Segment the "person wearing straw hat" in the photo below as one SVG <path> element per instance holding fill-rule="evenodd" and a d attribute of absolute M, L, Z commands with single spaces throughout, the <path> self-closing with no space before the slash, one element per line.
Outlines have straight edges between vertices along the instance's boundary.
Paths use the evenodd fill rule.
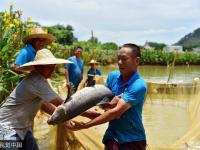
<path fill-rule="evenodd" d="M 102 75 L 101 71 L 98 69 L 97 69 L 96 65 L 97 67 L 98 62 L 96 60 L 92 59 L 89 63 L 91 67 L 90 68 L 87 73 L 89 76 L 89 74 L 92 75 Z"/>
<path fill-rule="evenodd" d="M 33 28 L 28 36 L 27 36 L 23 39 L 23 43 L 27 45 L 22 49 L 21 50 L 18 55 L 15 61 L 14 69 L 17 73 L 27 75 L 31 72 L 28 71 L 25 71 L 19 70 L 19 66 L 31 61 L 33 61 L 35 57 L 37 51 L 43 48 L 48 44 L 53 43 L 51 42 L 55 41 L 55 37 L 53 35 L 49 34 L 46 32 L 41 28 Z"/>
<path fill-rule="evenodd" d="M 25 77 L 15 88 L 5 102 L 0 108 L 0 137 L 1 143 L 5 144 L 5 143 L 10 141 L 16 143 L 10 148 L 18 149 L 22 148 L 25 150 L 37 150 L 38 148 L 37 144 L 32 134 L 31 127 L 33 121 L 37 112 L 41 107 L 47 114 L 52 114 L 56 106 L 60 105 L 63 101 L 52 89 L 48 83 L 47 78 L 50 78 L 54 70 L 56 64 L 62 64 L 71 63 L 70 61 L 63 59 L 59 59 L 54 57 L 50 50 L 46 49 L 41 50 L 37 51 L 34 61 L 28 62 L 18 68 L 23 71 L 28 71 L 31 73 Z"/>
<path fill-rule="evenodd" d="M 94 83 L 94 76 L 97 75 L 101 76 L 102 74 L 100 70 L 96 68 L 98 67 L 96 67 L 98 63 L 96 60 L 92 59 L 89 63 L 90 64 L 90 68 L 87 73 L 86 87 L 87 86 L 92 86 Z"/>

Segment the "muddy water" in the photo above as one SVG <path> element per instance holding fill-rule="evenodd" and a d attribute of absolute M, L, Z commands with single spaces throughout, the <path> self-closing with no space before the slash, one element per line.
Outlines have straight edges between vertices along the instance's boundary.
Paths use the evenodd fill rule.
<path fill-rule="evenodd" d="M 172 104 L 177 102 L 171 100 L 171 103 L 165 104 L 161 102 L 155 103 L 154 104 L 150 103 L 146 103 L 144 106 L 143 113 L 143 121 L 146 132 L 148 144 L 151 146 L 156 147 L 166 147 L 172 145 L 175 141 L 179 139 L 189 130 L 190 126 L 189 114 L 188 113 L 186 107 L 179 106 Z"/>
<path fill-rule="evenodd" d="M 166 82 L 168 78 L 170 72 L 170 68 L 165 66 L 139 66 L 138 70 L 144 79 L 153 81 L 154 82 L 160 82 L 158 83 Z M 171 79 L 170 82 L 192 82 L 192 81 L 195 77 L 199 77 L 200 79 L 200 72 L 199 70 L 200 66 L 196 65 L 197 66 L 176 66 L 174 67 L 174 71 L 171 73 L 173 74 Z M 102 72 L 104 77 L 106 78 L 107 74 L 112 71 L 117 69 L 118 68 L 117 65 L 113 65 L 111 66 L 99 66 L 99 68 Z M 84 73 L 86 74 L 88 69 L 88 67 L 87 65 L 84 69 Z"/>

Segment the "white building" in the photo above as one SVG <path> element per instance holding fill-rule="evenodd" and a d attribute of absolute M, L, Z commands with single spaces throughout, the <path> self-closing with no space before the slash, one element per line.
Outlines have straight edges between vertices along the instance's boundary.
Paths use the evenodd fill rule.
<path fill-rule="evenodd" d="M 154 48 L 150 46 L 148 42 L 146 41 L 143 47 L 146 49 L 154 49 Z"/>
<path fill-rule="evenodd" d="M 168 46 L 170 45 L 166 46 L 165 46 L 163 50 L 170 52 L 176 51 L 179 52 L 183 52 L 183 47 L 182 46 L 174 45 L 175 46 L 172 45 Z"/>
<path fill-rule="evenodd" d="M 198 48 L 193 48 L 193 51 L 196 52 L 200 53 L 200 47 L 196 47 Z"/>

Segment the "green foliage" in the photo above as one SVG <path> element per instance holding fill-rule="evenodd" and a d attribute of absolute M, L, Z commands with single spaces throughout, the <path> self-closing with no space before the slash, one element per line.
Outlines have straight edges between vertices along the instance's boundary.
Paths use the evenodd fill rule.
<path fill-rule="evenodd" d="M 185 65 L 187 64 L 200 65 L 200 53 L 186 52 L 181 53 L 169 52 L 162 51 L 150 50 L 143 50 L 142 49 L 141 64 L 146 65 L 171 65 L 173 62 L 176 55 L 175 64 L 176 65 Z"/>
<path fill-rule="evenodd" d="M 91 50 L 84 52 L 83 57 L 85 63 L 87 64 L 91 59 L 95 59 L 96 60 L 102 65 L 106 65 L 114 63 L 116 63 L 117 59 L 117 55 L 116 51 L 106 51 L 102 50 L 98 49 L 100 50 Z"/>
<path fill-rule="evenodd" d="M 141 64 L 156 65 L 166 65 L 167 63 L 168 58 L 166 57 L 166 53 L 163 51 L 147 50 L 142 50 L 141 57 Z"/>
<path fill-rule="evenodd" d="M 99 42 L 97 37 L 92 36 L 88 41 L 89 42 L 93 43 L 94 44 L 98 44 L 98 42 Z"/>
<path fill-rule="evenodd" d="M 68 25 L 67 26 L 59 25 L 53 25 L 55 26 L 46 27 L 49 33 L 53 34 L 57 39 L 57 42 L 64 45 L 71 45 L 74 41 L 78 41 L 77 40 L 74 36 L 73 31 L 74 30 L 72 26 Z"/>
<path fill-rule="evenodd" d="M 163 43 L 152 42 L 148 42 L 149 46 L 154 48 L 156 50 L 163 50 L 163 48 L 167 45 Z"/>
<path fill-rule="evenodd" d="M 51 49 L 55 56 L 61 58 L 67 58 L 69 57 L 73 54 L 71 53 L 74 48 L 79 46 L 83 47 L 84 50 L 83 55 L 83 60 L 84 60 L 86 64 L 92 59 L 96 59 L 101 65 L 105 65 L 112 64 L 117 62 L 117 51 L 115 50 L 108 50 L 102 49 L 102 44 L 100 43 L 93 43 L 86 41 L 77 41 L 79 42 L 74 42 L 73 45 L 68 46 L 64 46 L 60 44 L 56 43 L 54 43 L 50 46 L 47 48 Z M 160 50 L 147 50 L 143 49 L 142 51 L 141 64 L 144 65 L 170 65 L 173 63 L 175 56 L 175 52 L 168 52 Z M 178 53 L 176 54 L 176 58 L 175 65 L 179 65 L 192 64 L 199 65 L 200 63 L 200 54 L 191 52 L 184 52 L 182 53 Z"/>
<path fill-rule="evenodd" d="M 156 50 L 163 50 L 163 48 L 167 45 L 163 43 L 149 42 L 148 41 L 150 47 L 151 46 L 152 47 Z"/>
<path fill-rule="evenodd" d="M 101 48 L 101 44 L 99 43 L 93 43 L 89 41 L 76 41 L 78 42 L 74 42 L 73 45 L 74 48 L 80 46 L 85 50 L 83 51 L 96 50 L 100 50 Z"/>
<path fill-rule="evenodd" d="M 119 48 L 117 44 L 113 42 L 109 42 L 102 44 L 101 47 L 103 50 L 118 50 Z"/>
<path fill-rule="evenodd" d="M 17 49 L 19 49 L 23 46 L 22 39 L 25 32 L 24 30 L 25 26 L 21 21 L 20 19 L 21 15 L 21 11 L 13 11 L 13 6 L 11 5 L 9 11 L 1 12 L 0 15 L 0 94 L 0 104 L 9 94 L 12 91 L 16 84 L 18 79 L 20 76 L 12 71 L 12 65 L 17 52 Z"/>
<path fill-rule="evenodd" d="M 72 52 L 72 50 L 76 47 L 80 46 L 82 47 L 84 51 L 83 52 L 83 59 L 86 64 L 92 59 L 94 59 L 98 61 L 101 65 L 105 65 L 109 64 L 116 63 L 117 56 L 117 52 L 116 51 L 108 50 L 103 50 L 101 49 L 101 45 L 99 42 L 98 44 L 89 42 L 87 41 L 81 41 L 79 42 L 75 42 L 73 45 L 69 46 L 64 46 L 60 44 L 56 43 L 54 43 L 48 46 L 48 50 L 49 49 L 53 52 L 56 57 L 63 58 L 67 58 L 73 55 Z"/>

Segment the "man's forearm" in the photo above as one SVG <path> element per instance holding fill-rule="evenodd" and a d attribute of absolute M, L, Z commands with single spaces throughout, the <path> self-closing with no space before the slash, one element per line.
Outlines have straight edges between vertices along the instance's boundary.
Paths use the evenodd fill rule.
<path fill-rule="evenodd" d="M 19 69 L 19 66 L 15 65 L 14 67 L 14 71 L 18 74 L 22 74 L 26 76 L 31 73 L 29 72 L 31 71 L 23 71 Z"/>
<path fill-rule="evenodd" d="M 52 104 L 47 102 L 44 102 L 41 107 L 41 109 L 45 112 L 50 115 L 52 115 L 56 107 Z"/>
<path fill-rule="evenodd" d="M 109 110 L 97 117 L 90 121 L 85 124 L 85 127 L 88 128 L 93 126 L 102 124 L 115 119 L 119 117 L 116 115 L 115 114 L 113 109 L 111 110 Z"/>
<path fill-rule="evenodd" d="M 102 114 L 94 111 L 89 111 L 89 110 L 85 112 L 80 115 L 88 118 L 91 119 L 93 119 L 101 115 Z"/>
<path fill-rule="evenodd" d="M 66 82 L 69 83 L 69 73 L 67 69 L 65 69 L 65 74 Z"/>

